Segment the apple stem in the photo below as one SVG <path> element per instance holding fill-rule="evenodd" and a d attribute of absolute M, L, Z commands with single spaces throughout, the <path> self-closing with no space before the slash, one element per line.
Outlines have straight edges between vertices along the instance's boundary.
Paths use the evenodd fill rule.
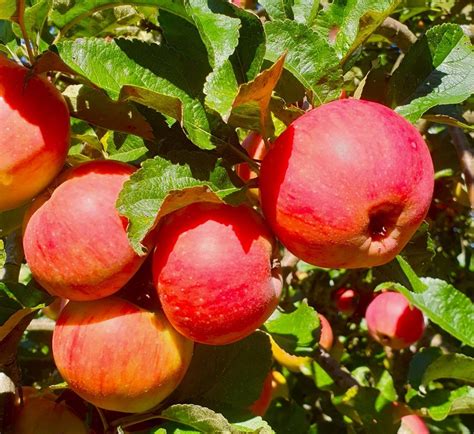
<path fill-rule="evenodd" d="M 406 25 L 388 16 L 382 23 L 377 30 L 376 33 L 378 33 L 397 45 L 400 50 L 404 53 L 408 51 L 412 44 L 416 42 L 417 38 Z"/>
<path fill-rule="evenodd" d="M 229 143 L 227 143 L 228 147 L 237 155 L 244 160 L 258 176 L 260 172 L 260 168 L 258 164 L 251 158 L 247 155 L 247 153 L 242 151 L 235 146 Z"/>
<path fill-rule="evenodd" d="M 102 409 L 95 407 L 96 409 L 103 426 L 104 430 L 104 432 L 108 432 L 109 428 L 109 425 Z"/>

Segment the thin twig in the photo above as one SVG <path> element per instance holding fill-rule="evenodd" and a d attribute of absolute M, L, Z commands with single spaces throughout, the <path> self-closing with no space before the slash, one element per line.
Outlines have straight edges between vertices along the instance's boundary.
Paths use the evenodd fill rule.
<path fill-rule="evenodd" d="M 17 10 L 18 14 L 17 18 L 20 29 L 25 43 L 29 59 L 31 65 L 33 65 L 35 58 L 32 48 L 32 44 L 27 33 L 24 21 L 25 4 L 25 0 L 18 0 L 17 2 L 18 6 Z"/>
<path fill-rule="evenodd" d="M 227 147 L 233 152 L 245 161 L 250 167 L 258 176 L 260 172 L 260 168 L 258 164 L 244 152 L 239 149 L 235 146 L 229 143 L 226 143 Z"/>
<path fill-rule="evenodd" d="M 447 127 L 451 136 L 453 144 L 457 152 L 461 167 L 465 180 L 468 191 L 468 193 L 471 209 L 474 210 L 474 151 L 469 142 L 468 138 L 461 128 L 455 127 Z"/>
<path fill-rule="evenodd" d="M 3 273 L 0 272 L 0 280 L 7 282 L 18 282 L 19 275 L 21 266 L 24 256 L 21 240 L 21 234 L 20 229 L 12 232 L 4 238 L 4 245 L 6 257 L 5 263 L 3 269 Z"/>
<path fill-rule="evenodd" d="M 353 376 L 322 348 L 318 348 L 315 353 L 313 357 L 316 362 L 323 368 L 334 381 L 338 386 L 345 390 L 347 390 L 355 386 L 359 386 L 359 384 Z"/>
<path fill-rule="evenodd" d="M 379 27 L 375 32 L 385 37 L 389 40 L 397 45 L 400 50 L 405 54 L 409 49 L 417 40 L 416 35 L 404 24 L 388 16 Z"/>

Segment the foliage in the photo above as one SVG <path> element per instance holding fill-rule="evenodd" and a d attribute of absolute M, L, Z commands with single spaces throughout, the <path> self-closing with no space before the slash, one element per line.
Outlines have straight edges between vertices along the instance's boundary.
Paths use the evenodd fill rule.
<path fill-rule="evenodd" d="M 248 188 L 235 174 L 235 164 L 251 160 L 239 143 L 248 130 L 257 130 L 270 142 L 303 111 L 341 97 L 341 93 L 385 103 L 419 126 L 431 150 L 436 172 L 435 195 L 426 221 L 399 257 L 390 263 L 373 269 L 327 270 L 299 262 L 285 269 L 286 284 L 279 308 L 262 329 L 242 341 L 222 347 L 197 345 L 189 373 L 175 392 L 154 412 L 129 416 L 99 411 L 62 387 L 51 357 L 50 330 L 29 329 L 12 344 L 8 337 L 22 332 L 29 321 L 45 321 L 39 310 L 52 300 L 29 277 L 27 265 L 15 263 L 18 279 L 0 281 L 0 352 L 17 355 L 23 371 L 23 383 L 62 389 L 61 396 L 97 432 L 124 430 L 134 427 L 146 433 L 230 432 L 281 433 L 397 432 L 399 423 L 392 402 L 397 400 L 425 418 L 432 432 L 473 432 L 474 394 L 474 309 L 472 301 L 474 286 L 474 222 L 465 183 L 469 182 L 456 152 L 453 128 L 463 128 L 471 141 L 474 82 L 474 53 L 471 45 L 473 6 L 464 1 L 262 0 L 255 12 L 221 0 L 166 0 L 115 2 L 100 0 L 71 1 L 61 0 L 0 1 L 0 52 L 49 76 L 66 98 L 73 118 L 68 165 L 95 159 L 115 159 L 140 167 L 122 189 L 116 208 L 129 221 L 128 234 L 132 247 L 144 255 L 143 243 L 164 216 L 195 201 L 253 203 Z M 425 314 L 429 324 L 423 339 L 407 350 L 390 352 L 369 339 L 363 315 L 374 290 L 397 289 Z M 284 374 L 289 392 L 275 399 L 263 418 L 252 415 L 248 408 L 257 398 L 271 366 Z M 26 207 L 0 213 L 0 267 L 11 268 L 9 245 L 20 230 Z M 316 311 L 327 316 L 339 341 L 330 352 L 334 370 L 317 360 L 320 326 Z M 290 354 L 315 357 L 311 367 L 296 374 L 272 360 L 269 335 Z M 404 23 L 418 38 L 405 55 L 379 26 L 390 16 Z M 350 318 L 337 313 L 331 293 L 344 286 L 358 289 L 359 307 Z M 347 389 L 337 380 L 342 365 L 357 384 Z M 0 372 L 7 372 L 5 357 L 0 357 Z"/>

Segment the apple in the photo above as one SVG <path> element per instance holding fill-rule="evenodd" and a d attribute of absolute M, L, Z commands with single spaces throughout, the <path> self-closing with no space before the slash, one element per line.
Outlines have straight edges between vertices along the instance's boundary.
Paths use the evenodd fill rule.
<path fill-rule="evenodd" d="M 284 350 L 271 338 L 272 353 L 275 360 L 281 365 L 285 367 L 289 370 L 296 373 L 301 372 L 304 367 L 310 364 L 314 360 L 310 357 L 291 355 Z M 319 344 L 325 351 L 330 351 L 333 345 L 334 337 L 331 325 L 325 316 L 321 314 L 317 314 L 319 315 L 321 330 L 320 335 Z"/>
<path fill-rule="evenodd" d="M 2 127 L 0 138 L 0 212 L 18 207 L 32 198 L 46 188 L 64 165 L 69 145 L 70 127 L 68 107 L 61 94 L 47 79 L 34 74 L 30 70 L 11 61 L 0 54 L 0 123 Z"/>
<path fill-rule="evenodd" d="M 275 370 L 271 370 L 265 379 L 263 384 L 261 393 L 259 397 L 250 407 L 250 412 L 256 416 L 264 416 L 270 405 L 272 400 L 281 397 L 288 399 L 289 393 L 287 382 L 285 377 L 279 372 Z"/>
<path fill-rule="evenodd" d="M 339 288 L 333 295 L 334 300 L 337 310 L 345 315 L 349 316 L 353 314 L 357 308 L 358 302 L 358 292 L 351 288 Z"/>
<path fill-rule="evenodd" d="M 262 162 L 259 182 L 263 212 L 275 234 L 292 253 L 306 262 L 320 267 L 345 268 L 371 267 L 385 264 L 394 258 L 408 242 L 425 217 L 431 201 L 434 183 L 433 165 L 428 148 L 415 127 L 391 109 L 374 102 L 349 99 L 341 99 L 323 105 L 306 113 L 291 124 L 276 140 Z"/>
<path fill-rule="evenodd" d="M 257 132 L 252 132 L 242 141 L 242 146 L 247 152 L 250 157 L 254 159 L 261 160 L 263 159 L 267 152 L 267 149 L 264 141 L 261 135 Z M 236 173 L 245 183 L 257 177 L 257 173 L 253 171 L 250 167 L 248 163 L 241 163 L 236 166 Z"/>
<path fill-rule="evenodd" d="M 267 319 L 277 306 L 282 286 L 280 268 L 275 266 L 273 256 L 275 242 L 264 221 L 258 213 L 246 206 L 235 207 L 223 204 L 201 202 L 189 205 L 167 216 L 158 231 L 153 261 L 154 282 L 164 311 L 169 320 L 178 331 L 191 340 L 205 344 L 222 345 L 237 341 L 249 335 Z"/>
<path fill-rule="evenodd" d="M 365 317 L 370 335 L 378 342 L 393 349 L 402 349 L 407 347 L 419 340 L 423 334 L 425 327 L 424 317 L 422 312 L 414 306 L 411 306 L 405 296 L 397 292 L 384 292 L 374 298 L 367 308 Z"/>
<path fill-rule="evenodd" d="M 414 414 L 409 415 L 401 417 L 401 425 L 396 434 L 429 434 L 429 430 L 422 418 Z"/>
<path fill-rule="evenodd" d="M 63 310 L 54 329 L 52 346 L 54 359 L 58 370 L 71 389 L 84 399 L 103 409 L 125 412 L 142 412 L 151 409 L 168 396 L 178 385 L 186 372 L 191 360 L 193 349 L 193 343 L 175 331 L 162 313 L 151 313 L 127 301 L 114 297 L 99 300 L 80 302 L 70 301 Z"/>
<path fill-rule="evenodd" d="M 115 203 L 125 181 L 129 179 L 135 168 L 126 164 L 108 160 L 88 162 L 66 171 L 58 181 L 59 185 L 52 194 L 46 193 L 37 198 L 28 214 L 25 225 L 23 243 L 25 256 L 33 276 L 50 294 L 77 301 L 103 298 L 116 292 L 133 276 L 145 259 L 134 252 L 128 241 L 126 230 L 128 220 L 119 215 L 115 207 Z"/>
<path fill-rule="evenodd" d="M 18 404 L 15 409 L 13 419 L 12 434 L 87 434 L 90 432 L 83 421 L 77 416 L 64 403 L 56 403 L 49 395 L 43 396 L 30 392 L 26 394 L 22 404 Z"/>

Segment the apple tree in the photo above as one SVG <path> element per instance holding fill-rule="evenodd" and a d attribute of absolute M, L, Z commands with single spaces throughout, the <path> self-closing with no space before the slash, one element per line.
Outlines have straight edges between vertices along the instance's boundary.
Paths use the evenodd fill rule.
<path fill-rule="evenodd" d="M 26 434 L 87 433 L 474 433 L 474 117 L 474 5 L 464 0 L 259 0 L 131 0 L 126 2 L 97 0 L 1 0 L 0 15 L 0 433 Z"/>

